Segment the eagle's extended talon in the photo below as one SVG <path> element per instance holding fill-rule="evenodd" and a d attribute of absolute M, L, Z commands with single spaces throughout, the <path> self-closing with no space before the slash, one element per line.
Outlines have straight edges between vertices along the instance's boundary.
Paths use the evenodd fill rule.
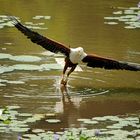
<path fill-rule="evenodd" d="M 67 83 L 68 82 L 62 79 L 61 82 L 61 84 L 66 85 Z"/>

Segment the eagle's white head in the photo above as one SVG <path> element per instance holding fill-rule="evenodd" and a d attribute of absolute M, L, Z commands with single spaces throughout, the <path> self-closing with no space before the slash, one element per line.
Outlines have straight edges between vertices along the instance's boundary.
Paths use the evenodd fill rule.
<path fill-rule="evenodd" d="M 85 53 L 83 48 L 82 47 L 78 47 L 76 48 L 71 48 L 70 51 L 71 49 L 70 54 L 70 58 L 71 62 L 75 64 L 80 62 L 87 54 Z"/>

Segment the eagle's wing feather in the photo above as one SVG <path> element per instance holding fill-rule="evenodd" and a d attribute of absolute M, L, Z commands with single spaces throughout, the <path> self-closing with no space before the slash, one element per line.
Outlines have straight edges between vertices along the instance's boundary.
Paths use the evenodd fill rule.
<path fill-rule="evenodd" d="M 12 18 L 13 23 L 18 30 L 22 32 L 26 37 L 27 35 L 27 39 L 28 37 L 32 42 L 42 46 L 44 48 L 54 53 L 58 53 L 59 52 L 67 56 L 69 56 L 70 50 L 69 48 L 64 45 L 53 40 L 43 36 L 38 33 L 31 30 L 23 25 L 16 19 L 14 17 L 10 17 L 11 20 Z"/>
<path fill-rule="evenodd" d="M 84 57 L 82 61 L 88 64 L 87 65 L 87 66 L 95 68 L 97 67 L 98 68 L 110 69 L 123 70 L 139 71 L 140 71 L 140 65 L 138 64 L 137 64 L 126 62 L 119 61 L 107 58 L 105 58 L 95 55 L 86 55 L 88 56 Z"/>

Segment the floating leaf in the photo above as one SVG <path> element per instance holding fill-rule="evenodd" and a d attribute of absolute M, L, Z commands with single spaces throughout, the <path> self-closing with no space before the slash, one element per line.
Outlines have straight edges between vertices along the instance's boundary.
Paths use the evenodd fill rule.
<path fill-rule="evenodd" d="M 11 72 L 14 71 L 14 68 L 11 66 L 8 67 L 4 66 L 0 66 L 0 74 L 7 72 Z"/>
<path fill-rule="evenodd" d="M 25 55 L 22 55 L 18 56 L 11 56 L 10 59 L 13 60 L 23 62 L 36 62 L 41 60 L 41 58 L 36 56 Z"/>
<path fill-rule="evenodd" d="M 46 116 L 49 117 L 56 116 L 56 114 L 52 113 L 47 113 Z"/>
<path fill-rule="evenodd" d="M 114 25 L 119 24 L 116 22 L 104 22 L 105 24 Z"/>
<path fill-rule="evenodd" d="M 6 84 L 1 84 L 0 82 L 0 86 L 6 86 Z"/>
<path fill-rule="evenodd" d="M 138 7 L 131 7 L 128 9 L 133 10 L 139 10 L 140 8 Z"/>
<path fill-rule="evenodd" d="M 0 59 L 10 59 L 8 58 L 12 57 L 12 55 L 3 53 L 0 53 Z"/>
<path fill-rule="evenodd" d="M 36 26 L 25 26 L 28 27 L 30 29 L 40 29 L 45 30 L 49 28 L 45 28 Z"/>
<path fill-rule="evenodd" d="M 5 124 L 10 124 L 11 123 L 11 119 L 9 118 L 5 120 L 2 122 Z"/>
<path fill-rule="evenodd" d="M 11 110 L 15 109 L 19 109 L 21 107 L 17 105 L 12 105 L 14 106 L 6 106 L 7 109 Z"/>
<path fill-rule="evenodd" d="M 90 120 L 86 120 L 82 123 L 89 124 L 97 124 L 98 122 L 99 121 L 95 121 L 88 119 Z"/>
<path fill-rule="evenodd" d="M 112 20 L 117 20 L 121 22 L 124 22 L 125 24 L 129 24 L 129 26 L 125 26 L 124 28 L 129 29 L 133 29 L 140 28 L 140 24 L 139 26 L 140 20 L 140 15 L 139 17 L 140 11 L 138 10 L 139 8 L 137 7 L 133 7 L 129 8 L 117 8 L 119 9 L 123 9 L 123 11 L 116 11 L 112 13 L 118 15 L 120 14 L 121 16 L 123 12 L 125 15 L 119 17 L 119 16 L 108 17 L 104 17 L 105 20 L 111 20 L 108 22 L 104 22 L 105 24 L 114 25 L 118 22 L 115 21 L 115 22 Z"/>
<path fill-rule="evenodd" d="M 17 116 L 27 117 L 31 117 L 33 115 L 30 113 L 21 113 Z"/>
<path fill-rule="evenodd" d="M 40 65 L 42 69 L 51 69 L 60 70 L 64 68 L 60 65 L 56 63 L 52 64 L 44 64 Z"/>
<path fill-rule="evenodd" d="M 0 109 L 0 117 L 3 113 L 3 109 Z"/>
<path fill-rule="evenodd" d="M 51 19 L 51 16 L 46 16 L 38 15 L 34 17 L 32 18 L 34 19 Z"/>
<path fill-rule="evenodd" d="M 34 134 L 24 134 L 23 137 L 29 138 L 33 139 L 34 138 L 38 136 Z"/>
<path fill-rule="evenodd" d="M 83 122 L 88 120 L 90 119 L 77 119 L 77 121 L 79 121 Z"/>
<path fill-rule="evenodd" d="M 130 29 L 135 29 L 137 27 L 131 26 L 126 26 L 123 28 Z"/>
<path fill-rule="evenodd" d="M 9 42 L 7 42 L 3 44 L 7 45 L 12 45 L 14 43 Z"/>
<path fill-rule="evenodd" d="M 124 14 L 134 14 L 134 10 L 132 9 L 126 9 L 125 11 L 124 9 Z"/>
<path fill-rule="evenodd" d="M 60 123 L 61 121 L 57 119 L 46 119 L 46 122 L 51 123 Z"/>
<path fill-rule="evenodd" d="M 10 129 L 15 132 L 26 132 L 31 128 L 25 128 L 15 127 L 11 127 Z"/>
<path fill-rule="evenodd" d="M 41 67 L 37 65 L 25 64 L 15 64 L 17 65 L 13 65 L 13 69 L 18 70 L 41 70 Z"/>
<path fill-rule="evenodd" d="M 120 18 L 118 17 L 104 17 L 104 19 L 109 20 L 118 20 Z"/>
<path fill-rule="evenodd" d="M 7 81 L 7 83 L 12 84 L 24 84 L 26 82 L 20 81 Z"/>
<path fill-rule="evenodd" d="M 116 11 L 112 13 L 118 15 L 119 13 L 119 15 L 123 13 L 122 11 Z"/>
<path fill-rule="evenodd" d="M 33 129 L 32 132 L 35 133 L 44 133 L 46 131 L 42 129 Z"/>
<path fill-rule="evenodd" d="M 37 23 L 29 22 L 25 22 L 25 24 L 32 25 L 44 25 L 46 23 Z"/>

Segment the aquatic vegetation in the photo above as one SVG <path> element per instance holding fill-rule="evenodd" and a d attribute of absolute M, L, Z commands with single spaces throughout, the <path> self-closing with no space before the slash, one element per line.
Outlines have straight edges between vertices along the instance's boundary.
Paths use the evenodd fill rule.
<path fill-rule="evenodd" d="M 12 55 L 11 54 L 1 53 L 0 54 L 0 59 L 8 59 L 12 57 Z"/>
<path fill-rule="evenodd" d="M 12 56 L 8 58 L 11 60 L 13 60 L 21 62 L 36 62 L 41 60 L 41 58 L 37 56 L 25 55 L 21 55 L 19 56 Z"/>
<path fill-rule="evenodd" d="M 11 22 L 7 15 L 0 15 L 0 29 L 2 29 L 6 27 L 14 27 L 14 26 Z M 40 23 L 26 22 L 24 23 L 26 24 L 28 28 L 35 29 L 45 30 L 49 28 L 46 27 L 41 27 L 46 24 L 42 22 Z M 46 16 L 39 15 L 32 17 L 32 19 L 39 20 L 41 19 L 46 20 L 50 20 L 51 18 L 51 16 Z M 17 19 L 20 21 L 20 18 L 18 17 L 14 17 Z"/>
<path fill-rule="evenodd" d="M 9 133 L 10 131 L 17 132 L 25 132 L 29 130 L 30 129 L 28 123 L 35 122 L 43 118 L 45 116 L 41 114 L 33 114 L 21 113 L 21 114 L 17 111 L 14 109 L 18 109 L 21 107 L 17 106 L 6 106 L 5 108 L 1 109 L 0 110 L 0 132 L 6 132 L 8 129 Z M 25 118 L 21 121 L 19 118 L 21 118 L 21 117 Z"/>
<path fill-rule="evenodd" d="M 0 15 L 0 29 L 4 28 L 5 27 L 15 27 L 13 25 L 7 17 L 6 15 Z M 17 18 L 17 17 L 16 16 L 16 18 Z"/>
<path fill-rule="evenodd" d="M 46 23 L 37 23 L 29 22 L 25 22 L 25 24 L 30 25 L 44 25 Z"/>
<path fill-rule="evenodd" d="M 50 64 L 44 64 L 40 65 L 41 69 L 44 70 L 49 70 L 47 69 L 52 70 L 60 70 L 64 68 L 60 65 L 56 63 L 52 63 Z"/>
<path fill-rule="evenodd" d="M 118 6 L 118 11 L 114 11 L 113 14 L 115 16 L 108 17 L 104 17 L 104 19 L 107 20 L 103 23 L 105 24 L 112 25 L 116 25 L 120 23 L 121 22 L 125 23 L 124 24 L 124 28 L 127 29 L 133 29 L 140 28 L 140 3 L 138 3 L 138 7 L 122 8 L 121 7 L 121 11 Z"/>
<path fill-rule="evenodd" d="M 6 84 L 24 84 L 26 82 L 22 81 L 14 81 L 2 79 L 0 79 L 0 86 L 6 86 Z"/>
<path fill-rule="evenodd" d="M 14 71 L 14 68 L 11 66 L 6 67 L 8 66 L 0 66 L 0 74 L 8 72 L 10 72 Z"/>
<path fill-rule="evenodd" d="M 7 59 L 21 62 L 37 62 L 41 60 L 41 58 L 37 56 L 26 55 L 22 55 L 14 56 L 10 54 L 2 53 L 0 53 L 0 59 Z"/>
<path fill-rule="evenodd" d="M 61 132 L 57 132 L 55 133 L 51 131 L 45 132 L 40 132 L 36 134 L 37 133 L 32 134 L 34 133 L 31 134 L 27 133 L 29 134 L 24 134 L 21 139 L 21 140 L 26 138 L 32 140 L 36 139 L 40 140 L 42 139 L 46 140 L 44 139 L 49 140 L 99 140 L 95 137 L 97 136 L 87 136 L 89 135 L 84 133 L 86 132 L 82 133 L 83 132 L 79 129 L 73 128 L 74 129 L 70 129 L 60 133 Z"/>
<path fill-rule="evenodd" d="M 40 120 L 44 118 L 46 116 L 43 114 L 38 114 L 24 113 L 20 113 L 15 109 L 20 109 L 20 107 L 18 106 L 8 106 L 0 110 L 0 133 L 8 132 L 28 132 L 22 135 L 23 136 L 18 136 L 21 140 L 24 139 L 28 139 L 32 140 L 39 139 L 51 139 L 49 140 L 57 139 L 61 139 L 74 140 L 79 138 L 83 140 L 90 139 L 88 140 L 92 140 L 95 136 L 91 137 L 88 135 L 91 135 L 89 132 L 87 136 L 84 131 L 82 134 L 82 129 L 75 129 L 77 128 L 70 129 L 60 133 L 58 132 L 55 133 L 51 131 L 46 131 L 42 129 L 33 129 L 31 130 L 30 126 L 29 128 L 29 123 L 35 123 L 35 122 Z M 57 119 L 47 119 L 45 120 L 49 123 L 58 123 L 61 121 Z M 29 129 L 31 133 L 28 133 Z M 22 120 L 21 118 L 22 116 Z"/>
<path fill-rule="evenodd" d="M 0 53 L 0 60 L 6 60 L 4 59 L 12 61 L 22 62 L 22 64 L 18 64 L 7 66 L 9 65 L 0 65 L 0 74 L 6 73 L 8 72 L 12 72 L 16 70 L 25 71 L 42 71 L 55 70 L 59 70 L 63 69 L 63 66 L 60 64 L 56 63 L 40 64 L 41 65 L 33 64 L 29 64 L 27 63 L 38 62 L 42 60 L 42 58 L 38 56 L 26 55 L 22 55 L 14 56 L 10 54 L 2 53 Z M 22 84 L 24 82 L 20 81 L 0 81 L 0 86 L 5 86 L 1 83 L 3 82 L 8 83 Z"/>
<path fill-rule="evenodd" d="M 10 72 L 17 70 L 24 71 L 43 71 L 54 70 L 58 70 L 62 69 L 62 66 L 56 63 L 52 64 L 43 64 L 39 65 L 27 64 L 17 64 L 10 66 L 0 66 L 0 74 Z M 23 83 L 19 81 L 20 82 L 16 81 L 15 82 L 13 81 L 8 81 L 10 82 L 6 81 L 5 82 L 10 83 L 14 82 L 12 83 Z"/>
<path fill-rule="evenodd" d="M 14 70 L 22 70 L 27 71 L 25 70 L 30 71 L 37 70 L 41 70 L 41 67 L 37 65 L 29 64 L 16 64 L 12 66 Z"/>
<path fill-rule="evenodd" d="M 49 28 L 47 28 L 39 27 L 35 26 L 27 26 L 28 28 L 33 29 L 37 29 L 44 30 Z"/>
<path fill-rule="evenodd" d="M 115 22 L 103 22 L 106 24 L 111 25 L 115 25 L 119 23 Z"/>
<path fill-rule="evenodd" d="M 34 19 L 48 19 L 46 20 L 51 19 L 51 16 L 47 16 L 37 15 L 32 18 Z"/>
<path fill-rule="evenodd" d="M 78 122 L 85 127 L 73 128 L 65 128 L 65 130 L 60 132 L 47 131 L 39 128 L 31 129 L 30 126 L 31 123 L 35 123 L 43 119 L 47 123 L 54 125 L 58 123 L 61 123 L 61 120 L 57 119 L 57 116 L 55 116 L 56 119 L 53 118 L 55 114 L 47 116 L 45 114 L 21 113 L 16 110 L 20 110 L 20 106 L 6 106 L 5 108 L 1 108 L 0 111 L 0 133 L 11 132 L 17 132 L 21 133 L 19 137 L 20 137 L 20 140 L 26 140 L 24 139 L 31 140 L 35 140 L 35 139 L 39 140 L 43 139 L 54 140 L 66 140 L 64 139 L 71 140 L 102 140 L 109 139 L 118 140 L 118 138 L 121 140 L 123 139 L 126 140 L 133 138 L 137 138 L 136 139 L 140 137 L 140 133 L 139 128 L 140 130 L 139 117 L 137 116 L 112 116 L 94 117 L 90 119 L 77 119 Z M 87 129 L 87 128 L 89 126 L 93 128 Z"/>
<path fill-rule="evenodd" d="M 46 119 L 46 122 L 51 123 L 57 123 L 62 122 L 60 120 L 56 119 Z"/>

